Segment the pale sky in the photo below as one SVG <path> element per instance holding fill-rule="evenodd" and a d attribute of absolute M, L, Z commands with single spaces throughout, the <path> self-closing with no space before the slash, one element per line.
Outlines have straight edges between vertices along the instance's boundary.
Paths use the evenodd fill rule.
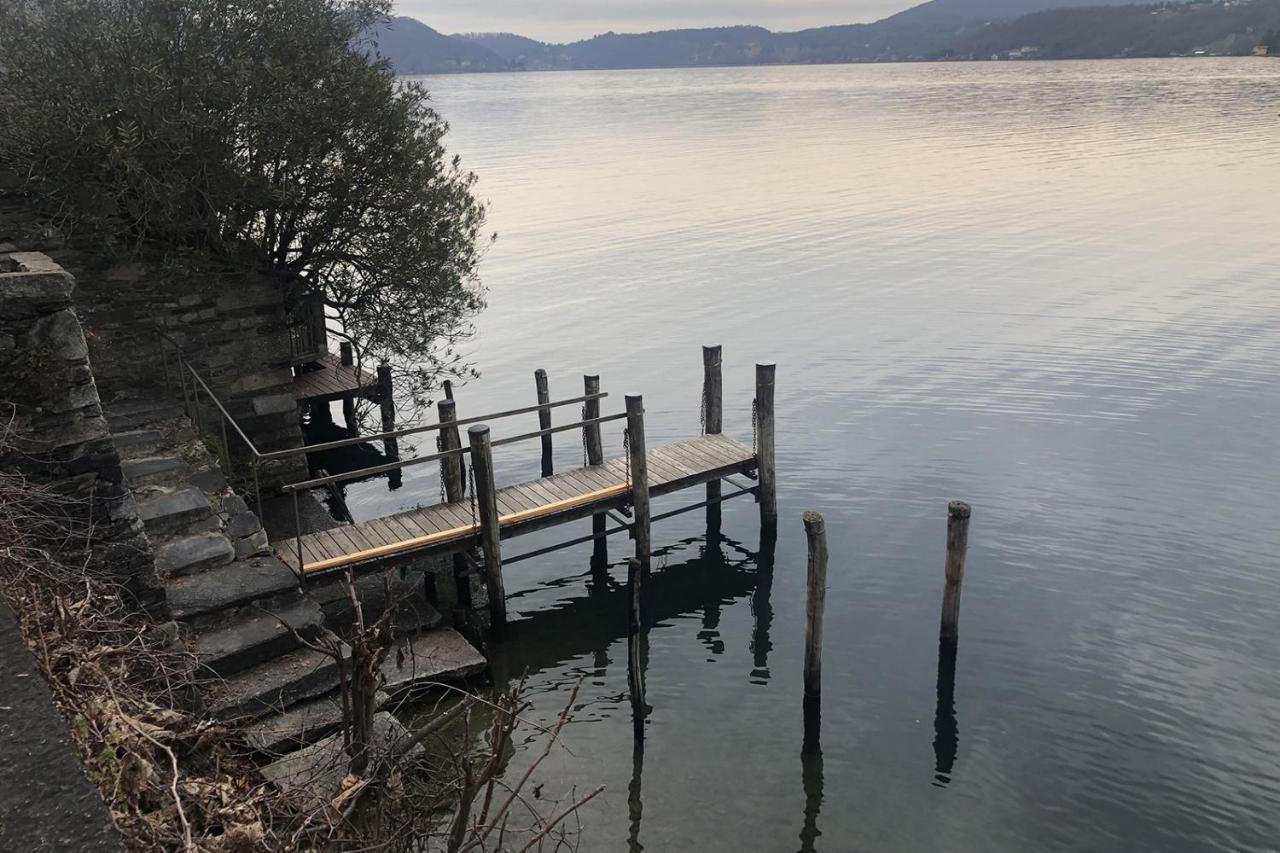
<path fill-rule="evenodd" d="M 640 32 L 673 28 L 754 24 L 778 31 L 876 20 L 916 4 L 910 0 L 396 0 L 396 13 L 414 17 L 444 33 L 473 32 L 513 32 L 540 40 L 560 42 L 576 40 L 611 30 L 618 32 Z"/>

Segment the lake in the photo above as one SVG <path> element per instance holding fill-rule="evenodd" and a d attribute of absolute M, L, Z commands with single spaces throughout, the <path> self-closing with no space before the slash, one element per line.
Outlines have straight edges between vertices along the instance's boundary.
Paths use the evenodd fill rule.
<path fill-rule="evenodd" d="M 547 797 L 609 786 L 582 814 L 582 850 L 914 850 L 1273 850 L 1280 846 L 1280 285 L 1280 62 L 1205 59 L 750 68 L 438 77 L 428 81 L 500 234 L 481 270 L 491 299 L 470 350 L 483 378 L 458 390 L 461 416 L 534 403 L 533 369 L 546 368 L 554 397 L 577 396 L 584 371 L 602 374 L 606 412 L 620 411 L 623 392 L 644 392 L 650 445 L 698 434 L 702 343 L 725 346 L 725 432 L 749 442 L 753 363 L 776 360 L 780 529 L 772 566 L 760 559 L 757 507 L 747 498 L 725 504 L 721 539 L 710 541 L 700 511 L 656 525 L 645 750 L 635 753 L 626 687 L 625 537 L 611 539 L 612 575 L 591 577 L 589 545 L 513 565 L 506 572 L 515 639 L 498 655 L 500 671 L 528 671 L 538 720 L 553 719 L 578 679 L 586 679 L 565 744 L 538 772 Z M 801 759 L 801 676 L 805 559 L 802 510 L 823 512 L 830 538 L 821 760 Z M 948 498 L 974 505 L 953 700 L 939 702 L 938 625 Z M 375 482 L 350 491 L 359 518 L 435 500 L 435 473 L 419 466 L 396 493 Z M 535 443 L 499 450 L 500 483 L 538 476 Z M 582 523 L 508 544 L 516 554 L 591 529 Z M 557 435 L 557 466 L 582 464 L 579 439 Z M 536 429 L 530 418 L 495 425 L 495 436 Z M 700 498 L 690 491 L 655 503 L 656 513 Z M 618 430 L 606 428 L 609 452 L 621 453 Z"/>

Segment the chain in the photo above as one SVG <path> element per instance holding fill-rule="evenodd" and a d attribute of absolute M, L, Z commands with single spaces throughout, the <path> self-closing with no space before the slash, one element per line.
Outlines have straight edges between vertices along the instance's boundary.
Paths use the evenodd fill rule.
<path fill-rule="evenodd" d="M 625 482 L 628 494 L 632 493 L 631 482 L 631 470 L 630 449 L 631 439 L 629 427 L 623 431 L 623 442 L 625 466 Z"/>
<path fill-rule="evenodd" d="M 448 459 L 442 459 L 440 463 L 439 488 L 440 492 L 440 503 L 447 503 L 447 496 L 445 487 L 446 471 L 446 467 L 448 463 Z M 444 440 L 443 433 L 438 433 L 436 439 L 437 452 L 444 452 Z"/>
<path fill-rule="evenodd" d="M 469 469 L 470 487 L 470 504 L 473 526 L 479 527 L 476 499 L 476 489 L 475 482 L 474 465 Z"/>
<path fill-rule="evenodd" d="M 752 404 L 752 429 L 753 433 L 752 440 L 752 444 L 753 452 L 757 451 L 757 447 L 758 437 L 757 439 L 759 417 L 758 400 L 753 399 Z"/>

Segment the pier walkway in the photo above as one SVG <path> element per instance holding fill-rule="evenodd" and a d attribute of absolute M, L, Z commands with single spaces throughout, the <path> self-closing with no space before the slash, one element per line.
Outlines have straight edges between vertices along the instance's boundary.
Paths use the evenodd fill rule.
<path fill-rule="evenodd" d="M 283 541 L 276 547 L 280 560 L 305 574 L 329 571 L 394 556 L 448 552 L 478 546 L 481 526 L 473 501 L 464 500 L 442 503 Z M 503 539 L 625 506 L 631 501 L 628 459 L 618 458 L 600 465 L 591 465 L 495 490 L 500 535 Z M 649 495 L 660 495 L 756 470 L 756 455 L 752 448 L 722 435 L 709 434 L 655 448 L 646 454 L 647 482 Z"/>

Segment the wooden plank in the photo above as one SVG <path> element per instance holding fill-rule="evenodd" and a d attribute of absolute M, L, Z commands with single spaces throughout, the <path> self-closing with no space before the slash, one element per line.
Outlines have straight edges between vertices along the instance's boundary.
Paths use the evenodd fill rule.
<path fill-rule="evenodd" d="M 525 484 L 526 488 L 538 498 L 543 506 L 557 502 L 560 499 L 544 487 L 540 482 L 536 481 Z"/>
<path fill-rule="evenodd" d="M 687 469 L 702 475 L 713 469 L 713 463 L 708 457 L 687 446 L 673 446 L 668 449 L 672 457 L 679 460 Z"/>
<path fill-rule="evenodd" d="M 371 519 L 360 523 L 363 535 L 376 546 L 388 544 L 399 541 L 400 537 L 392 531 L 382 519 Z"/>
<path fill-rule="evenodd" d="M 580 469 L 574 469 L 557 476 L 564 488 L 571 491 L 575 496 L 588 493 L 598 489 L 585 476 Z"/>
<path fill-rule="evenodd" d="M 680 473 L 681 478 L 685 478 L 698 475 L 702 472 L 694 468 L 689 462 L 676 452 L 678 448 L 670 447 L 660 448 L 654 453 L 660 453 L 663 462 Z"/>
<path fill-rule="evenodd" d="M 572 499 L 584 493 L 579 489 L 565 482 L 561 476 L 547 478 L 537 481 L 540 486 L 546 491 L 554 495 L 556 500 L 567 500 Z"/>
<path fill-rule="evenodd" d="M 503 491 L 510 502 L 516 505 L 520 511 L 532 509 L 539 505 L 539 502 L 530 494 L 525 489 L 523 485 L 508 487 Z"/>
<path fill-rule="evenodd" d="M 597 488 L 606 488 L 619 483 L 621 479 L 616 479 L 612 477 L 600 467 L 596 466 L 582 469 L 579 470 L 583 478 Z"/>
<path fill-rule="evenodd" d="M 500 514 L 505 515 L 521 511 L 521 507 L 514 501 L 510 499 L 502 490 L 498 490 L 495 495 L 495 501 Z"/>

